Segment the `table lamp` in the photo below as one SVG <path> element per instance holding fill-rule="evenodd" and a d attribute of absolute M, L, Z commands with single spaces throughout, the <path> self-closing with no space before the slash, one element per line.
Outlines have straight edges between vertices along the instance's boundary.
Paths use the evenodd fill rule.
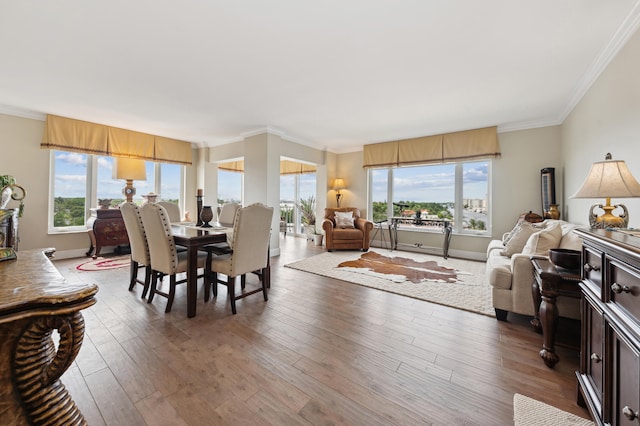
<path fill-rule="evenodd" d="M 115 179 L 126 180 L 126 185 L 122 191 L 126 198 L 126 202 L 132 202 L 133 197 L 136 193 L 136 190 L 133 186 L 133 180 L 146 180 L 146 170 L 145 161 L 140 159 L 126 158 L 116 158 L 114 162 L 113 173 L 113 178 Z"/>
<path fill-rule="evenodd" d="M 640 185 L 632 175 L 623 160 L 612 160 L 611 153 L 606 153 L 605 161 L 595 162 L 592 166 L 582 186 L 571 198 L 605 198 L 605 205 L 599 204 L 592 205 L 589 214 L 589 222 L 592 229 L 619 228 L 626 228 L 629 221 L 627 207 L 621 204 L 611 205 L 611 198 L 630 198 L 640 196 Z M 619 206 L 623 212 L 618 217 L 611 212 Z M 604 210 L 604 214 L 599 216 L 593 212 L 596 207 Z"/>
<path fill-rule="evenodd" d="M 345 183 L 343 179 L 341 178 L 336 178 L 334 181 L 333 188 L 336 192 L 336 199 L 338 209 L 340 206 L 340 201 L 342 197 L 342 195 L 340 192 L 341 189 L 345 189 Z"/>

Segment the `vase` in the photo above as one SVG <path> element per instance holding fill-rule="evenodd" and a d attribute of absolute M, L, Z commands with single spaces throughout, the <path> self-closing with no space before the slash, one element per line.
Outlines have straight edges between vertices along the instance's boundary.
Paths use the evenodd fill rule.
<path fill-rule="evenodd" d="M 211 207 L 212 206 L 203 206 L 201 211 L 200 214 L 200 218 L 203 223 L 202 223 L 201 227 L 206 228 L 212 227 L 213 226 L 208 223 L 213 219 L 213 211 Z"/>
<path fill-rule="evenodd" d="M 558 204 L 549 204 L 549 209 L 545 216 L 546 217 L 550 219 L 556 219 L 554 220 L 560 219 L 560 212 L 558 208 Z"/>
<path fill-rule="evenodd" d="M 12 193 L 12 187 L 8 186 L 4 188 L 0 194 L 0 209 L 6 209 L 8 204 L 11 199 Z"/>
<path fill-rule="evenodd" d="M 314 243 L 317 246 L 322 246 L 323 240 L 323 234 L 315 234 L 313 235 Z"/>

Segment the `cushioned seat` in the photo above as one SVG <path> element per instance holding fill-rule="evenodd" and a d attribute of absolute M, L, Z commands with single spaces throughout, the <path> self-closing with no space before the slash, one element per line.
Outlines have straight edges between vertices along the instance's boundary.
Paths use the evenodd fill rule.
<path fill-rule="evenodd" d="M 373 228 L 373 223 L 361 217 L 358 208 L 347 207 L 343 208 L 325 208 L 322 226 L 326 236 L 326 247 L 329 252 L 335 249 L 358 249 L 364 251 L 368 251 L 370 242 L 370 233 Z"/>

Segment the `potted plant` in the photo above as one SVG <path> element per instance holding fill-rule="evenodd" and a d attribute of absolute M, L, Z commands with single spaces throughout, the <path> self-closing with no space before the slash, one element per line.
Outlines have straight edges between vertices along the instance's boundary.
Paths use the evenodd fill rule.
<path fill-rule="evenodd" d="M 316 205 L 316 201 L 314 196 L 309 196 L 308 198 L 302 199 L 296 203 L 296 207 L 299 211 L 301 215 L 301 222 L 305 227 L 305 231 L 307 235 L 307 239 L 312 239 L 315 232 L 316 217 L 315 214 Z"/>
<path fill-rule="evenodd" d="M 314 244 L 317 246 L 322 246 L 323 240 L 323 234 L 317 230 L 315 226 L 313 228 L 313 236 Z"/>

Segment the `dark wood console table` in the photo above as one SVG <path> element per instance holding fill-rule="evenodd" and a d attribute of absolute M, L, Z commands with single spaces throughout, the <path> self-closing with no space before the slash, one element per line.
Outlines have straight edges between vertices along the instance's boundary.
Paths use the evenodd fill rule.
<path fill-rule="evenodd" d="M 534 280 L 532 286 L 532 293 L 534 304 L 534 317 L 531 322 L 532 326 L 543 334 L 543 347 L 539 354 L 549 368 L 553 368 L 560 359 L 555 352 L 555 340 L 558 321 L 557 296 L 580 298 L 581 294 L 579 286 L 580 278 L 579 270 L 572 271 L 558 268 L 547 259 L 540 259 L 531 259 L 534 271 Z"/>
<path fill-rule="evenodd" d="M 597 425 L 638 425 L 640 413 L 640 237 L 628 234 L 622 231 L 591 230 L 581 229 L 574 231 L 583 238 L 582 262 L 583 266 L 580 287 L 582 291 L 582 324 L 580 362 L 580 370 L 576 372 L 580 391 L 578 401 L 582 405 L 586 405 Z"/>
<path fill-rule="evenodd" d="M 125 225 L 120 210 L 116 208 L 110 209 L 95 208 L 91 210 L 91 217 L 87 220 L 87 225 L 90 242 L 90 247 L 86 254 L 88 256 L 92 256 L 94 259 L 98 257 L 103 246 L 110 246 L 129 245 L 129 240 Z"/>
<path fill-rule="evenodd" d="M 20 251 L 16 260 L 0 261 L 0 424 L 23 425 L 44 424 L 59 425 L 74 424 L 81 425 L 86 423 L 81 413 L 59 379 L 74 360 L 80 349 L 84 334 L 84 321 L 80 311 L 94 304 L 98 287 L 94 285 L 67 282 L 41 250 Z M 54 345 L 51 334 L 56 329 L 60 337 L 58 345 Z"/>

